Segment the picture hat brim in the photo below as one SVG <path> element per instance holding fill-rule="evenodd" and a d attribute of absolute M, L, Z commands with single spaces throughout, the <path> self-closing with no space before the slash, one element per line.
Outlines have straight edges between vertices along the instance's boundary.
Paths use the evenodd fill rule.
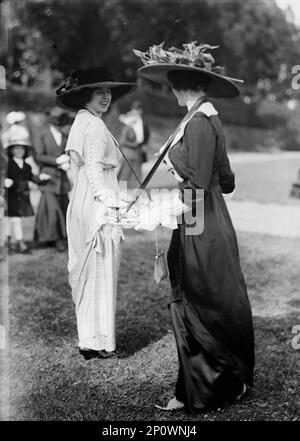
<path fill-rule="evenodd" d="M 172 85 L 168 78 L 168 72 L 173 71 L 198 72 L 200 77 L 204 75 L 209 77 L 211 81 L 206 92 L 207 96 L 213 98 L 232 98 L 240 96 L 240 90 L 234 82 L 235 81 L 243 82 L 240 80 L 234 79 L 199 67 L 172 63 L 154 63 L 141 67 L 138 71 L 138 73 L 141 77 L 159 84 L 171 86 Z"/>
<path fill-rule="evenodd" d="M 81 107 L 78 102 L 78 92 L 85 88 L 96 89 L 103 88 L 103 87 L 111 89 L 112 97 L 112 102 L 113 102 L 132 91 L 136 88 L 136 84 L 134 83 L 107 81 L 105 82 L 98 82 L 90 84 L 84 84 L 79 86 L 73 87 L 70 91 L 66 91 L 57 96 L 56 100 L 56 104 L 62 108 L 68 110 L 79 110 Z"/>

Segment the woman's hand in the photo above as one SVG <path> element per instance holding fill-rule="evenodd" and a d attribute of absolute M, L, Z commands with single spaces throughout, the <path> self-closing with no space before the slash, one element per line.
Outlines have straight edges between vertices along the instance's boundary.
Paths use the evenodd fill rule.
<path fill-rule="evenodd" d="M 51 176 L 45 173 L 41 173 L 39 176 L 39 179 L 43 181 L 47 181 L 51 179 Z"/>
<path fill-rule="evenodd" d="M 133 209 L 129 210 L 129 212 L 126 212 L 126 209 L 121 210 L 123 211 L 120 210 L 120 224 L 123 228 L 127 229 L 131 228 L 135 228 L 137 224 L 139 221 L 139 216 L 138 211 Z"/>
<path fill-rule="evenodd" d="M 70 162 L 70 158 L 69 155 L 63 154 L 59 156 L 56 159 L 56 163 L 58 166 L 64 164 L 64 163 L 68 163 Z"/>
<path fill-rule="evenodd" d="M 59 169 L 64 171 L 68 171 L 70 168 L 70 163 L 68 162 L 63 163 L 62 165 L 58 166 Z"/>
<path fill-rule="evenodd" d="M 14 181 L 12 179 L 8 178 L 7 177 L 4 181 L 4 186 L 7 190 L 8 189 L 14 184 Z"/>

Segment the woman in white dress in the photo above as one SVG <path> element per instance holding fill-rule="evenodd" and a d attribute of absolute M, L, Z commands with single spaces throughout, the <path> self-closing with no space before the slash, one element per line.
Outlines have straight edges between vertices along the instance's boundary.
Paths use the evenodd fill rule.
<path fill-rule="evenodd" d="M 124 237 L 121 227 L 116 223 L 119 206 L 120 191 L 117 179 L 117 169 L 120 163 L 121 157 L 117 142 L 102 120 L 102 114 L 106 112 L 112 102 L 133 89 L 134 84 L 114 81 L 109 71 L 104 67 L 97 67 L 73 72 L 67 82 L 57 90 L 57 104 L 64 108 L 78 111 L 70 131 L 66 147 L 66 154 L 70 154 L 74 185 L 67 213 L 67 227 L 69 258 L 68 265 L 69 281 L 76 310 L 79 350 L 85 359 L 98 358 L 106 358 L 113 355 L 116 348 L 115 333 L 115 317 L 117 286 L 121 246 Z"/>

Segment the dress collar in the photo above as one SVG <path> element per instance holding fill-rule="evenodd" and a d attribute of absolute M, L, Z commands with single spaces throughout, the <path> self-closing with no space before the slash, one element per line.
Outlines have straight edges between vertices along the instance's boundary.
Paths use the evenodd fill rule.
<path fill-rule="evenodd" d="M 215 108 L 211 102 L 207 101 L 205 101 L 205 102 L 201 104 L 195 112 L 201 112 L 205 114 L 205 115 L 209 117 L 214 115 L 218 115 L 218 111 Z"/>
<path fill-rule="evenodd" d="M 24 159 L 15 157 L 13 157 L 14 162 L 18 165 L 18 167 L 22 169 L 24 165 Z"/>

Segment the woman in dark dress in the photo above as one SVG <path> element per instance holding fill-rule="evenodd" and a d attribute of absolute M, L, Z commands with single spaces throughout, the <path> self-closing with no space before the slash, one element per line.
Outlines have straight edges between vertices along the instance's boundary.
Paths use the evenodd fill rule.
<path fill-rule="evenodd" d="M 66 241 L 67 237 L 66 226 L 66 214 L 69 201 L 68 194 L 71 188 L 67 172 L 70 166 L 70 160 L 69 156 L 64 154 L 67 138 L 67 134 L 63 132 L 63 128 L 72 120 L 68 113 L 57 107 L 53 107 L 50 112 L 48 123 L 40 135 L 38 147 L 37 162 L 40 166 L 42 172 L 49 174 L 50 178 L 46 185 L 40 186 L 41 196 L 37 211 L 34 232 L 35 242 L 38 244 L 55 244 L 58 251 L 62 252 L 66 250 Z"/>
<path fill-rule="evenodd" d="M 189 411 L 201 411 L 221 406 L 228 402 L 235 402 L 252 386 L 254 363 L 254 340 L 251 309 L 241 268 L 236 235 L 222 193 L 230 193 L 235 189 L 234 176 L 227 156 L 221 122 L 213 105 L 206 98 L 228 98 L 237 96 L 240 92 L 233 81 L 213 71 L 211 55 L 192 42 L 182 51 L 178 50 L 178 61 L 174 61 L 177 52 L 172 48 L 172 59 L 168 61 L 168 52 L 164 51 L 163 62 L 148 63 L 150 54 L 139 54 L 146 65 L 139 70 L 140 75 L 153 81 L 171 85 L 180 106 L 188 106 L 189 118 L 182 125 L 182 132 L 168 152 L 168 160 L 179 178 L 179 186 L 184 202 L 190 205 L 197 204 L 197 190 L 204 195 L 204 227 L 202 232 L 187 233 L 188 224 L 184 220 L 173 233 L 168 253 L 168 262 L 172 292 L 170 307 L 171 317 L 178 351 L 179 371 L 174 396 L 165 407 L 156 406 L 164 411 L 185 408 Z M 184 198 L 183 190 L 188 190 L 191 196 Z"/>

